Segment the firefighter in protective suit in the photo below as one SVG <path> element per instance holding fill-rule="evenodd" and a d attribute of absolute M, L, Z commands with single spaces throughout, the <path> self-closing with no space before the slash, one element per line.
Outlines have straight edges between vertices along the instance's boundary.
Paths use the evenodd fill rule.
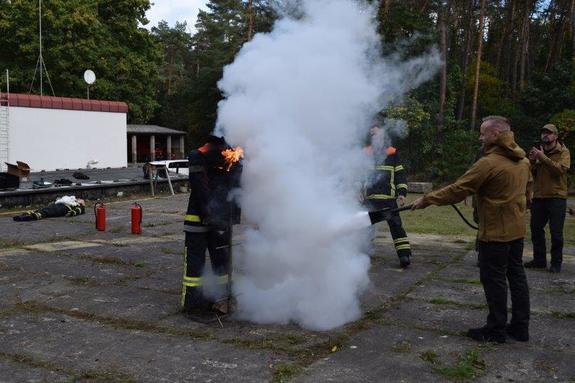
<path fill-rule="evenodd" d="M 241 164 L 237 162 L 233 164 L 226 162 L 222 152 L 232 149 L 222 137 L 210 136 L 206 144 L 190 153 L 189 158 L 189 173 L 190 195 L 184 226 L 185 240 L 184 273 L 182 291 L 182 301 L 183 311 L 188 314 L 195 314 L 211 310 L 225 314 L 229 311 L 229 299 L 231 291 L 231 267 L 230 250 L 232 225 L 239 222 L 240 210 L 230 198 L 230 191 L 239 186 L 239 177 L 241 173 Z M 207 249 L 209 253 L 212 269 L 216 279 L 218 296 L 207 298 L 204 294 L 204 281 L 203 274 Z"/>
<path fill-rule="evenodd" d="M 366 147 L 365 150 L 368 155 L 373 156 L 375 167 L 367 186 L 364 191 L 364 203 L 370 211 L 386 209 L 394 209 L 398 208 L 397 200 L 403 206 L 407 193 L 407 186 L 405 170 L 403 166 L 400 162 L 396 148 L 390 146 L 384 147 L 384 132 L 379 126 L 374 126 L 370 129 L 371 145 Z M 411 249 L 407 235 L 403 227 L 399 214 L 395 214 L 387 222 L 389 226 L 395 249 L 399 258 L 401 268 L 405 268 L 410 265 Z"/>

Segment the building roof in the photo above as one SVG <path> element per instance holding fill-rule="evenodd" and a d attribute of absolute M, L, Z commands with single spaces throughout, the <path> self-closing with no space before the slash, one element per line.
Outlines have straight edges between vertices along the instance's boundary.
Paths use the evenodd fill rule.
<path fill-rule="evenodd" d="M 128 107 L 127 103 L 119 101 L 90 100 L 86 99 L 63 97 L 43 96 L 26 94 L 12 93 L 0 93 L 0 99 L 7 100 L 9 106 L 16 107 L 44 108 L 49 109 L 57 109 L 72 110 L 105 112 L 124 113 L 128 113 Z"/>
<path fill-rule="evenodd" d="M 177 130 L 155 125 L 147 125 L 131 124 L 127 124 L 127 134 L 152 134 L 159 135 L 163 134 L 168 135 L 185 135 L 187 132 Z"/>

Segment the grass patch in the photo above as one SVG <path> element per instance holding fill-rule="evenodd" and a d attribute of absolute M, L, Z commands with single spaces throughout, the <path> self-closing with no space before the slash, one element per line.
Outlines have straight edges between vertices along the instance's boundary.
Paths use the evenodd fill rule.
<path fill-rule="evenodd" d="M 107 231 L 109 231 L 111 233 L 115 233 L 115 234 L 124 232 L 125 231 L 125 227 L 123 226 L 116 226 Z"/>
<path fill-rule="evenodd" d="M 85 285 L 89 283 L 89 278 L 85 277 L 78 277 L 68 276 L 64 276 L 64 280 L 65 279 L 70 282 L 77 285 Z"/>
<path fill-rule="evenodd" d="M 431 234 L 446 235 L 456 235 L 475 236 L 477 231 L 467 226 L 452 207 L 448 206 L 431 206 L 423 210 L 418 210 L 406 212 L 401 215 L 403 225 L 407 233 Z M 472 208 L 461 203 L 457 204 L 457 206 L 468 220 L 472 223 Z M 412 194 L 408 196 L 408 204 L 422 195 L 416 194 Z"/>
<path fill-rule="evenodd" d="M 396 353 L 410 353 L 412 348 L 411 342 L 404 340 L 397 342 L 392 346 L 392 351 Z"/>
<path fill-rule="evenodd" d="M 435 298 L 431 300 L 430 299 L 430 303 L 438 305 L 447 305 L 452 304 L 455 302 L 444 298 Z"/>
<path fill-rule="evenodd" d="M 112 371 L 99 369 L 100 370 L 87 370 L 79 371 L 64 367 L 48 361 L 41 361 L 25 355 L 0 352 L 0 357 L 4 359 L 12 361 L 19 364 L 23 364 L 32 368 L 40 368 L 70 376 L 68 382 L 94 382 L 125 383 L 132 383 L 137 381 L 135 379 L 121 372 Z"/>
<path fill-rule="evenodd" d="M 477 231 L 467 226 L 452 207 L 448 206 L 431 206 L 425 209 L 406 212 L 401 214 L 403 225 L 408 234 L 410 233 L 447 235 L 454 235 L 475 236 Z M 575 217 L 567 215 L 564 226 L 564 241 L 566 246 L 575 246 Z M 472 216 L 473 211 L 471 207 L 462 203 L 456 204 L 468 221 L 473 223 Z M 528 209 L 526 217 L 526 224 L 527 232 L 525 238 L 531 238 L 530 227 L 530 212 Z M 408 196 L 408 204 L 422 195 L 421 194 L 412 194 Z M 568 200 L 568 205 L 575 205 L 575 198 L 571 197 Z M 472 243 L 466 246 L 466 250 L 471 250 L 475 247 Z M 548 226 L 546 228 L 546 236 L 550 238 Z"/>
<path fill-rule="evenodd" d="M 464 278 L 451 278 L 443 277 L 437 279 L 446 282 L 463 284 L 480 285 L 481 285 L 481 283 L 479 279 Z"/>
<path fill-rule="evenodd" d="M 152 333 L 165 334 L 188 337 L 198 340 L 214 340 L 213 334 L 208 331 L 203 331 L 173 328 L 171 327 L 160 326 L 153 322 L 147 322 L 120 318 L 104 317 L 91 313 L 73 310 L 62 309 L 45 305 L 34 301 L 26 301 L 28 302 L 18 303 L 12 306 L 9 314 L 13 315 L 19 312 L 32 313 L 38 313 L 42 314 L 49 313 L 59 314 L 82 320 L 97 322 L 117 329 L 146 331 Z"/>
<path fill-rule="evenodd" d="M 431 351 L 425 351 L 420 354 L 420 358 L 424 361 L 429 363 L 433 365 L 437 364 L 439 360 L 439 356 L 435 352 Z"/>
<path fill-rule="evenodd" d="M 575 294 L 575 288 L 573 288 L 565 286 L 554 286 L 552 287 L 548 287 L 543 290 L 547 293 L 554 294 Z"/>
<path fill-rule="evenodd" d="M 0 249 L 5 250 L 12 248 L 18 247 L 24 244 L 19 241 L 10 239 L 0 239 Z"/>
<path fill-rule="evenodd" d="M 183 249 L 173 250 L 175 249 L 167 248 L 162 248 L 161 250 L 163 254 L 170 255 L 182 255 L 183 253 Z"/>
<path fill-rule="evenodd" d="M 306 341 L 305 337 L 300 335 L 290 334 L 290 335 L 270 337 L 266 337 L 254 339 L 233 338 L 223 339 L 222 343 L 232 344 L 247 348 L 256 350 L 260 349 L 264 349 L 286 354 L 288 355 L 297 357 L 302 349 L 300 346 L 304 345 Z"/>
<path fill-rule="evenodd" d="M 442 366 L 436 361 L 436 365 L 432 369 L 448 381 L 459 382 L 463 382 L 475 379 L 482 375 L 484 373 L 486 366 L 485 362 L 480 357 L 479 351 L 475 350 L 466 350 L 463 354 L 459 355 L 455 364 L 451 366 Z"/>
<path fill-rule="evenodd" d="M 440 297 L 432 299 L 429 301 L 431 304 L 442 305 L 449 305 L 453 306 L 469 308 L 476 309 L 481 309 L 485 308 L 485 305 L 481 304 L 463 303 L 455 301 Z"/>
<path fill-rule="evenodd" d="M 289 381 L 298 375 L 303 371 L 303 368 L 295 364 L 283 363 L 277 363 L 273 368 L 273 372 L 272 383 L 283 383 Z"/>
<path fill-rule="evenodd" d="M 565 312 L 553 311 L 551 314 L 554 318 L 559 319 L 568 319 L 570 320 L 575 319 L 575 312 Z"/>

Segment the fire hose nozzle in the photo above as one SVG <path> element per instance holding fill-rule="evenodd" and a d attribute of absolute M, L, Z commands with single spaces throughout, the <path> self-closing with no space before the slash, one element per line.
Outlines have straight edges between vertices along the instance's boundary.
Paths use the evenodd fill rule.
<path fill-rule="evenodd" d="M 400 211 L 410 210 L 413 204 L 410 204 L 405 206 L 397 208 L 386 208 L 379 210 L 369 212 L 369 217 L 372 225 L 377 223 L 391 219 L 394 215 L 398 215 Z"/>

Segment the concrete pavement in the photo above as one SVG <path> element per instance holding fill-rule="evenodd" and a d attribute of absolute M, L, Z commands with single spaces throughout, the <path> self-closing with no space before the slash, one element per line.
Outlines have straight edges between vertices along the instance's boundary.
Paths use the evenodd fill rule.
<path fill-rule="evenodd" d="M 0 217 L 0 382 L 268 382 L 272 381 L 317 382 L 424 382 L 463 381 L 496 382 L 575 382 L 575 248 L 567 249 L 562 273 L 557 275 L 542 271 L 528 271 L 532 302 L 531 342 L 527 343 L 511 341 L 502 345 L 480 344 L 462 336 L 467 328 L 481 326 L 487 314 L 470 238 L 409 235 L 415 253 L 412 266 L 406 270 L 400 270 L 385 225 L 380 225 L 370 273 L 371 286 L 362 298 L 365 311 L 363 318 L 342 328 L 324 332 L 307 331 L 293 325 L 259 325 L 228 318 L 206 324 L 190 321 L 179 314 L 183 243 L 182 222 L 187 200 L 187 194 L 140 200 L 144 210 L 143 235 L 131 236 L 129 211 L 132 200 L 108 204 L 107 232 L 95 232 L 93 214 L 70 218 L 56 218 L 33 222 L 14 223 L 8 214 Z M 234 241 L 240 242 L 242 228 L 238 225 Z"/>

